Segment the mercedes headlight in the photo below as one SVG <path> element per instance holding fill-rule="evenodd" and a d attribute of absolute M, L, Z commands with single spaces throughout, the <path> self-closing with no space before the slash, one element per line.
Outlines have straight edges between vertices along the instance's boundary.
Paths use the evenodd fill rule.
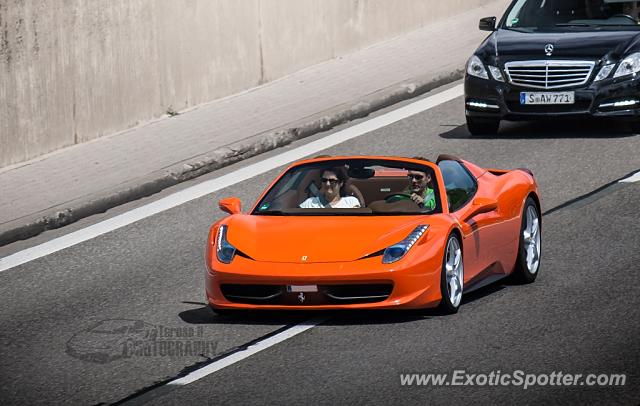
<path fill-rule="evenodd" d="M 609 77 L 612 71 L 615 66 L 615 64 L 609 64 L 604 66 L 603 66 L 598 74 L 595 79 L 595 81 L 600 81 L 605 79 Z"/>
<path fill-rule="evenodd" d="M 221 225 L 218 230 L 216 241 L 216 251 L 217 259 L 221 262 L 227 264 L 231 263 L 234 257 L 236 252 L 236 248 L 228 242 L 227 237 L 227 231 L 228 227 L 225 225 Z"/>
<path fill-rule="evenodd" d="M 382 262 L 386 264 L 394 263 L 404 257 L 411 248 L 422 236 L 426 231 L 428 229 L 428 225 L 420 225 L 415 228 L 406 238 L 399 242 L 385 249 L 384 252 Z"/>
<path fill-rule="evenodd" d="M 478 56 L 474 55 L 469 60 L 467 64 L 467 72 L 469 75 L 485 79 L 489 79 L 487 71 L 484 65 Z"/>
<path fill-rule="evenodd" d="M 502 82 L 504 82 L 504 79 L 502 73 L 498 67 L 489 65 L 488 67 L 490 72 L 491 72 L 492 77 L 497 81 Z"/>
<path fill-rule="evenodd" d="M 616 78 L 636 74 L 640 72 L 640 52 L 632 54 L 622 60 L 619 66 L 614 75 L 614 78 Z"/>

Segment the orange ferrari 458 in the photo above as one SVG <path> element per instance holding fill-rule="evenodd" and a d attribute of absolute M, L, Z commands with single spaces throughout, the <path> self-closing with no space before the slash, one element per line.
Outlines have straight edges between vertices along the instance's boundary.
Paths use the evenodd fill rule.
<path fill-rule="evenodd" d="M 300 161 L 290 166 L 272 183 L 248 212 L 242 212 L 239 199 L 231 197 L 220 201 L 219 207 L 230 215 L 211 225 L 206 248 L 206 296 L 212 309 L 219 313 L 236 309 L 302 310 L 355 309 L 418 309 L 438 307 L 445 313 L 457 313 L 464 294 L 509 275 L 522 283 L 532 283 L 538 275 L 541 255 L 541 210 L 537 184 L 531 171 L 524 169 L 507 170 L 485 169 L 453 156 L 440 156 L 435 163 L 419 158 L 355 156 L 351 157 L 325 157 Z"/>

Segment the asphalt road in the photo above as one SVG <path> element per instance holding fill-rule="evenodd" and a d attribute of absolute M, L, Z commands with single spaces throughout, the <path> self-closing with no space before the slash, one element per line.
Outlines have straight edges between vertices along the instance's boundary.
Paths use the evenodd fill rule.
<path fill-rule="evenodd" d="M 171 391 L 152 387 L 193 367 L 282 328 L 316 315 L 279 313 L 253 314 L 232 318 L 215 316 L 203 306 L 203 246 L 209 224 L 224 214 L 215 207 L 220 197 L 239 196 L 246 208 L 281 168 L 203 198 L 196 200 L 64 250 L 0 273 L 0 399 L 3 404 L 92 404 L 117 402 L 126 398 L 158 404 L 199 403 L 218 404 L 453 404 L 638 404 L 640 400 L 640 208 L 640 183 L 616 183 L 621 178 L 640 169 L 640 136 L 628 135 L 625 127 L 606 122 L 506 123 L 497 137 L 472 138 L 466 130 L 461 98 L 322 152 L 333 155 L 368 154 L 435 157 L 440 153 L 456 154 L 482 166 L 501 168 L 528 167 L 536 174 L 543 200 L 543 256 L 541 272 L 535 284 L 523 286 L 497 283 L 467 296 L 457 316 L 392 312 L 323 313 L 328 320 L 314 328 L 193 383 Z M 537 386 L 525 389 L 520 386 L 402 386 L 400 373 L 453 373 L 456 369 L 476 374 L 524 372 L 528 373 L 627 374 L 626 386 Z M 3 256 L 159 197 L 155 196 L 31 240 L 0 249 Z M 126 358 L 117 350 L 123 336 L 142 342 L 163 341 L 168 344 L 153 349 L 133 347 Z M 247 164 L 243 163 L 164 192 L 166 194 Z"/>

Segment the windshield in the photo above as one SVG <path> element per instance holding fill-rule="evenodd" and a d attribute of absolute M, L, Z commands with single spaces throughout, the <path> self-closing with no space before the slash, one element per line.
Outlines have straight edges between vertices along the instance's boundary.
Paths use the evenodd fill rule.
<path fill-rule="evenodd" d="M 336 216 L 342 215 L 357 216 L 420 215 L 429 214 L 441 211 L 434 170 L 430 166 L 414 164 L 397 160 L 337 159 L 297 166 L 288 170 L 274 185 L 256 207 L 252 214 L 257 215 Z"/>
<path fill-rule="evenodd" d="M 561 31 L 569 29 L 587 30 L 620 29 L 640 30 L 639 20 L 640 8 L 640 1 L 600 0 L 517 0 L 512 4 L 503 21 L 503 28 L 525 31 Z"/>

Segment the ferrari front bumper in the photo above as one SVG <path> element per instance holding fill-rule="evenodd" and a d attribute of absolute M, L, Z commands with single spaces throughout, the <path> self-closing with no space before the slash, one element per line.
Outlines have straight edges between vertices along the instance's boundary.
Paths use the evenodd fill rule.
<path fill-rule="evenodd" d="M 417 262 L 401 261 L 394 264 L 386 265 L 381 263 L 381 256 L 345 263 L 317 263 L 309 264 L 256 262 L 239 256 L 229 265 L 215 263 L 215 269 L 209 268 L 206 273 L 206 293 L 209 304 L 215 308 L 231 309 L 299 310 L 424 308 L 437 306 L 441 300 L 440 287 L 441 258 Z"/>

